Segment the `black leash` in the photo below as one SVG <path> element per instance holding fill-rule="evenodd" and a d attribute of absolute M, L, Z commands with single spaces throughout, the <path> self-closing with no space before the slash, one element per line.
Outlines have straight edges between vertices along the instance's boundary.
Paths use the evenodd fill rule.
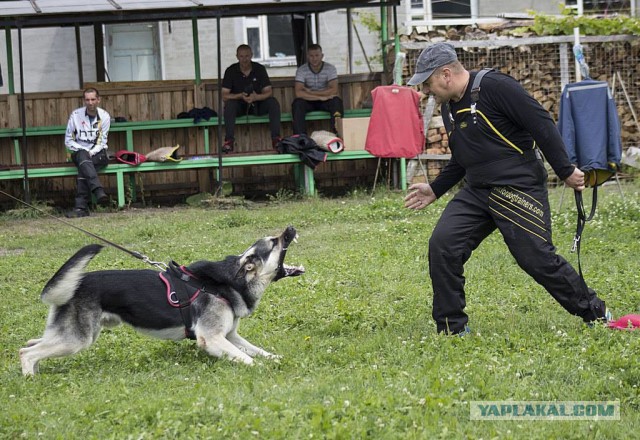
<path fill-rule="evenodd" d="M 576 252 L 578 264 L 579 274 L 584 284 L 585 283 L 581 266 L 580 256 L 581 240 L 586 223 L 592 220 L 595 214 L 597 203 L 597 186 L 593 186 L 591 211 L 587 217 L 583 202 L 582 192 L 574 190 L 574 195 L 576 203 L 577 213 L 578 213 L 577 218 L 576 233 L 574 237 L 574 242 L 571 251 Z"/>
<path fill-rule="evenodd" d="M 165 270 L 167 269 L 167 264 L 150 260 L 147 256 L 139 252 L 129 250 L 122 246 L 112 242 L 91 232 L 70 223 L 26 202 L 7 193 L 1 190 L 0 193 L 5 195 L 14 200 L 36 211 L 54 219 L 68 226 L 80 231 L 113 247 L 160 269 Z"/>

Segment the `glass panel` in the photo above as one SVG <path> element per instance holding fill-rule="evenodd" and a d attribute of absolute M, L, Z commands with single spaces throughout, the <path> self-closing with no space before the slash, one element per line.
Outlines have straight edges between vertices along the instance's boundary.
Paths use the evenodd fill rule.
<path fill-rule="evenodd" d="M 591 13 L 600 13 L 604 14 L 621 13 L 628 13 L 630 10 L 630 0 L 583 0 L 583 7 L 585 12 L 588 11 Z"/>
<path fill-rule="evenodd" d="M 259 32 L 259 28 L 247 28 L 247 44 L 251 47 L 253 54 L 253 59 L 260 59 L 262 58 Z"/>
<path fill-rule="evenodd" d="M 269 58 L 282 58 L 288 56 L 295 56 L 295 53 L 290 15 L 284 15 L 280 16 L 267 16 L 267 27 L 269 47 Z"/>
<path fill-rule="evenodd" d="M 432 11 L 434 19 L 443 19 L 463 17 L 470 17 L 471 13 L 470 6 L 470 0 L 432 0 Z"/>

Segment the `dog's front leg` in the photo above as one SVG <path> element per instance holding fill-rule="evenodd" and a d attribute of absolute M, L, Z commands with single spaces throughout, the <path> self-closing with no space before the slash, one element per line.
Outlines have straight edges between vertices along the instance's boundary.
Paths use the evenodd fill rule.
<path fill-rule="evenodd" d="M 247 354 L 252 357 L 258 355 L 269 358 L 278 359 L 282 357 L 278 355 L 273 354 L 263 349 L 252 344 L 242 337 L 234 330 L 227 335 L 227 340 L 232 344 L 243 352 Z"/>
<path fill-rule="evenodd" d="M 218 358 L 227 357 L 234 361 L 242 362 L 248 365 L 253 365 L 253 359 L 235 346 L 221 335 L 217 335 L 210 337 L 206 337 L 202 335 L 197 335 L 197 342 L 198 346 L 211 355 Z"/>

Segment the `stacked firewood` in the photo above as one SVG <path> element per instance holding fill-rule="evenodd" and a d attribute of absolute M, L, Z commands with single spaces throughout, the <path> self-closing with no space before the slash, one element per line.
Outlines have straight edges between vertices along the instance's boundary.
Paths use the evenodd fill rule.
<path fill-rule="evenodd" d="M 448 143 L 448 137 L 441 116 L 434 116 L 431 120 L 426 134 L 425 153 L 428 154 L 434 154 L 439 155 L 450 154 Z"/>
<path fill-rule="evenodd" d="M 446 41 L 469 40 L 469 45 L 462 50 L 458 50 L 459 59 L 467 69 L 472 70 L 490 67 L 510 75 L 520 82 L 531 95 L 557 120 L 559 113 L 563 81 L 575 82 L 576 78 L 572 52 L 570 43 L 561 44 L 553 41 L 553 37 L 539 39 L 541 44 L 533 44 L 534 36 L 528 35 L 527 44 L 515 46 L 499 44 L 505 40 L 518 40 L 503 29 L 490 29 L 458 29 L 420 34 L 414 31 L 412 35 L 404 37 L 403 42 Z M 640 40 L 629 36 L 623 41 L 619 41 L 620 36 L 602 37 L 602 41 L 583 42 L 584 55 L 589 65 L 592 79 L 609 83 L 617 105 L 621 128 L 620 133 L 624 149 L 640 144 L 640 127 L 638 123 L 640 116 L 640 47 Z M 409 78 L 420 50 L 411 48 L 407 52 L 404 75 Z M 437 136 L 430 129 L 427 135 L 428 139 L 426 149 L 439 148 Z M 489 47 L 480 45 L 475 47 L 472 40 L 495 40 L 497 45 Z M 564 56 L 569 69 L 566 76 L 562 77 L 561 60 Z"/>

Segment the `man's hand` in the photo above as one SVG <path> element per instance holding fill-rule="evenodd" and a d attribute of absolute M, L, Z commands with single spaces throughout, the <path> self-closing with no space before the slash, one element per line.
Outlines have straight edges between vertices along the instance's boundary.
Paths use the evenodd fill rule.
<path fill-rule="evenodd" d="M 573 189 L 577 191 L 584 191 L 585 187 L 584 173 L 580 169 L 576 167 L 571 175 L 565 179 L 564 183 Z"/>
<path fill-rule="evenodd" d="M 257 101 L 257 94 L 254 92 L 250 93 L 252 94 L 244 94 L 243 93 L 242 98 L 247 104 L 251 104 L 256 101 Z"/>
<path fill-rule="evenodd" d="M 419 210 L 424 208 L 436 200 L 436 196 L 428 183 L 418 183 L 410 186 L 409 189 L 411 192 L 404 199 L 405 203 L 405 207 L 410 209 Z"/>

